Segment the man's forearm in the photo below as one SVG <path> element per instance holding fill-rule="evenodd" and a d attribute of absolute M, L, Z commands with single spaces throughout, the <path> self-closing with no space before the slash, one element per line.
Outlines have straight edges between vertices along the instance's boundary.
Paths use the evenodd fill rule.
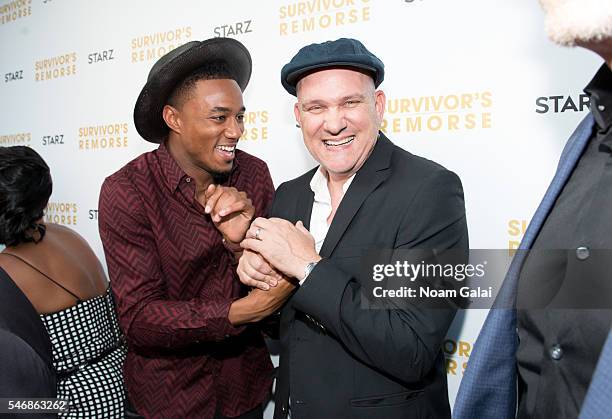
<path fill-rule="evenodd" d="M 206 341 L 218 341 L 223 339 L 228 335 L 234 335 L 240 333 L 242 329 L 231 324 L 228 319 L 228 311 L 231 304 L 231 300 L 208 301 L 204 302 L 199 300 L 181 301 L 156 300 L 143 303 L 144 307 L 135 314 L 127 331 L 128 342 L 140 347 L 157 348 L 180 347 L 187 346 L 194 343 Z M 120 313 L 125 322 L 127 313 Z"/>
<path fill-rule="evenodd" d="M 238 326 L 249 323 L 256 322 L 266 317 L 265 311 L 265 307 L 258 307 L 254 304 L 253 300 L 248 298 L 248 296 L 233 302 L 230 307 L 228 317 L 229 322 L 234 326 Z"/>
<path fill-rule="evenodd" d="M 247 296 L 233 302 L 230 307 L 228 317 L 229 322 L 236 327 L 248 323 L 257 322 L 276 312 L 284 303 L 296 285 L 284 279 L 279 282 L 278 286 L 266 291 L 255 289 Z"/>

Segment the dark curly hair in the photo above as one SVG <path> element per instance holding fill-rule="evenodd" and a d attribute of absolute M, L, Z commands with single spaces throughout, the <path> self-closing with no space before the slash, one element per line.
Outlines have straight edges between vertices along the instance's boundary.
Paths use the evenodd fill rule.
<path fill-rule="evenodd" d="M 13 146 L 11 147 L 0 147 L 0 243 L 9 246 L 14 246 L 24 242 L 33 241 L 30 235 L 31 231 L 38 227 L 36 222 L 43 217 L 45 209 L 52 191 L 52 181 L 49 168 L 39 154 L 31 148 L 24 146 Z"/>

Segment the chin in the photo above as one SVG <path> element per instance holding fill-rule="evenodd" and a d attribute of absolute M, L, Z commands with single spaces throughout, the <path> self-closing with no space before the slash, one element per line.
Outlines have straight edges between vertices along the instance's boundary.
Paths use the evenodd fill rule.
<path fill-rule="evenodd" d="M 203 166 L 199 166 L 211 175 L 213 179 L 213 182 L 217 184 L 225 182 L 231 173 L 233 166 L 233 162 L 226 164 L 220 164 L 220 162 L 215 162 L 215 164 L 210 164 Z"/>
<path fill-rule="evenodd" d="M 608 0 L 539 0 L 546 14 L 545 23 L 547 34 L 552 41 L 563 46 L 574 46 L 578 44 L 594 44 L 612 38 L 612 1 Z"/>
<path fill-rule="evenodd" d="M 224 171 L 215 171 L 210 173 L 212 177 L 215 184 L 221 184 L 225 182 L 229 177 L 231 173 L 231 167 L 230 170 Z"/>
<path fill-rule="evenodd" d="M 327 172 L 332 173 L 336 175 L 345 175 L 351 173 L 351 172 L 354 167 L 354 165 L 338 165 L 332 164 L 328 166 L 323 165 L 324 169 L 325 168 Z"/>

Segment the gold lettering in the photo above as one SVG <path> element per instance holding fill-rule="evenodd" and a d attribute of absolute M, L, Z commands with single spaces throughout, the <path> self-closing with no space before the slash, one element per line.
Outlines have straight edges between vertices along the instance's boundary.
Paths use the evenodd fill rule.
<path fill-rule="evenodd" d="M 483 113 L 482 116 L 482 128 L 491 128 L 491 113 Z"/>

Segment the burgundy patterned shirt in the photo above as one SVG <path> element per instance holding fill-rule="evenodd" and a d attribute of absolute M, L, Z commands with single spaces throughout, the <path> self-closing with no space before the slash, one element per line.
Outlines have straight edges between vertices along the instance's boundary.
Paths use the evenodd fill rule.
<path fill-rule="evenodd" d="M 99 227 L 121 326 L 128 340 L 128 353 L 124 369 L 125 380 L 131 402 L 141 415 L 153 418 L 212 418 L 218 408 L 224 416 L 233 417 L 255 408 L 269 396 L 272 380 L 272 365 L 262 334 L 257 325 L 234 327 L 227 321 L 230 303 L 248 292 L 238 281 L 234 256 L 222 245 L 222 236 L 195 197 L 195 181 L 185 174 L 163 144 L 156 150 L 143 154 L 106 179 L 102 186 L 99 205 Z M 246 192 L 256 209 L 256 216 L 264 216 L 275 189 L 265 162 L 237 149 L 232 173 L 225 184 Z"/>

